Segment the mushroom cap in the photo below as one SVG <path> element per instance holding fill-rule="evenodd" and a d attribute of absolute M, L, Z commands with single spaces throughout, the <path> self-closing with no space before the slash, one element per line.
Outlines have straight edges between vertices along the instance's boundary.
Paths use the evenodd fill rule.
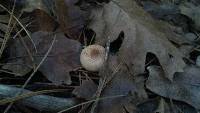
<path fill-rule="evenodd" d="M 80 61 L 82 65 L 86 70 L 91 71 L 97 71 L 103 66 L 105 58 L 105 53 L 106 55 L 105 48 L 103 46 L 97 45 L 90 45 L 88 46 L 82 50 L 80 57 Z"/>

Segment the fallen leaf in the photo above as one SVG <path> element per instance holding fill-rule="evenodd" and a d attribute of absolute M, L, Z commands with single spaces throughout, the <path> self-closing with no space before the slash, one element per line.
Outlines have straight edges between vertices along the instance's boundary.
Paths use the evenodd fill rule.
<path fill-rule="evenodd" d="M 179 47 L 179 49 L 185 56 L 185 57 L 189 59 L 190 58 L 190 54 L 195 47 L 192 45 L 183 45 Z"/>
<path fill-rule="evenodd" d="M 87 12 L 86 12 L 82 10 L 77 6 L 74 4 L 76 4 L 78 0 L 59 0 L 55 1 L 56 12 L 57 20 L 60 26 L 60 28 L 65 34 L 69 36 L 69 38 L 78 39 L 83 28 L 86 23 L 87 16 Z"/>
<path fill-rule="evenodd" d="M 32 67 L 33 67 L 32 63 L 39 64 L 39 63 L 49 48 L 54 36 L 57 36 L 56 41 L 49 55 L 45 61 L 41 66 L 39 69 L 47 78 L 47 79 L 51 81 L 55 84 L 60 84 L 64 83 L 67 84 L 71 84 L 71 80 L 70 78 L 69 71 L 80 66 L 79 56 L 80 54 L 81 47 L 79 42 L 77 41 L 66 38 L 63 33 L 57 33 L 54 35 L 51 33 L 45 32 L 43 32 L 39 31 L 41 32 L 36 32 L 32 34 L 32 38 L 34 41 L 38 51 L 37 54 L 32 50 L 34 50 L 32 45 L 31 47 L 30 41 L 26 40 L 25 41 L 25 42 L 32 53 L 33 61 L 31 61 L 30 57 L 23 48 L 23 46 L 18 43 L 15 44 L 18 44 L 14 47 L 18 50 L 15 51 L 13 50 L 12 53 L 16 53 L 14 55 L 9 57 L 20 57 L 8 63 L 14 63 L 16 62 L 24 64 L 25 63 Z M 22 71 L 24 68 L 23 64 L 22 66 L 19 71 Z M 17 42 L 18 38 L 14 41 Z M 12 69 L 13 72 L 16 69 Z M 12 49 L 12 45 L 10 48 Z"/>
<path fill-rule="evenodd" d="M 164 70 L 166 77 L 172 80 L 175 72 L 182 72 L 185 64 L 182 58 L 184 57 L 176 47 L 171 44 L 167 37 L 168 33 L 173 34 L 168 32 L 166 33 L 162 32 L 164 24 L 159 23 L 154 21 L 142 8 L 137 5 L 135 1 L 131 0 L 122 1 L 120 0 L 114 0 L 105 5 L 101 7 L 94 8 L 92 11 L 92 18 L 94 18 L 90 25 L 90 26 L 96 33 L 96 43 L 105 44 L 108 40 L 108 36 L 111 41 L 116 39 L 120 33 L 120 32 L 124 32 L 124 39 L 121 47 L 119 50 L 119 60 L 123 61 L 130 69 L 131 73 L 138 74 L 144 72 L 146 55 L 149 52 L 155 54 L 158 58 L 161 65 Z"/>
<path fill-rule="evenodd" d="M 126 71 L 121 70 L 115 74 L 113 78 L 105 87 L 101 93 L 101 98 L 104 97 L 109 97 L 117 95 L 125 95 L 125 96 L 126 97 L 113 98 L 108 99 L 100 101 L 97 107 L 98 113 L 126 113 L 126 111 L 132 109 L 131 113 L 133 112 L 134 113 L 135 107 L 136 104 L 141 102 L 143 101 L 147 98 L 147 94 L 143 94 L 144 86 L 144 81 L 138 78 L 135 78 L 139 80 L 137 81 L 135 81 L 135 80 L 132 75 L 131 77 L 126 69 Z M 140 84 L 141 87 L 138 87 L 138 84 Z M 107 76 L 111 76 L 113 75 L 109 75 Z M 132 95 L 130 96 L 128 96 L 128 95 Z M 131 109 L 130 107 L 131 104 Z M 142 84 L 143 82 L 143 86 Z"/>
<path fill-rule="evenodd" d="M 161 19 L 167 21 L 167 22 L 175 24 L 176 26 L 180 26 L 184 28 L 188 26 L 187 23 L 187 19 L 182 15 L 180 13 L 179 5 L 175 4 L 177 3 L 171 2 L 164 2 L 156 3 L 153 1 L 145 1 L 141 0 L 143 1 L 141 3 L 145 11 L 149 12 L 154 18 Z"/>
<path fill-rule="evenodd" d="M 27 12 L 31 12 L 36 9 L 39 9 L 47 12 L 48 14 L 49 11 L 45 4 L 44 5 L 44 0 L 25 0 L 24 3 L 24 9 L 23 7 L 22 11 Z"/>
<path fill-rule="evenodd" d="M 24 43 L 24 40 L 27 38 L 23 38 L 19 37 L 21 38 L 14 39 L 16 40 L 10 39 L 10 44 L 6 50 L 7 50 L 8 57 L 4 60 L 6 61 L 5 65 L 2 66 L 3 69 L 6 69 L 11 71 L 17 75 L 21 75 L 21 76 L 25 75 L 31 71 L 34 66 L 34 64 L 33 64 L 31 56 L 28 55 L 30 55 L 27 50 L 28 50 L 27 48 L 27 44 Z"/>
<path fill-rule="evenodd" d="M 162 99 L 155 97 L 157 98 L 150 99 L 144 102 L 137 105 L 137 107 L 138 113 L 180 113 L 180 110 L 183 113 L 198 113 L 195 108 L 192 107 L 187 104 L 178 102 L 175 101 L 171 102 L 169 100 L 161 98 Z M 163 110 L 159 109 L 162 107 Z"/>
<path fill-rule="evenodd" d="M 159 104 L 159 98 L 152 98 L 154 99 L 149 99 L 145 101 L 144 102 L 137 105 L 138 112 L 141 113 L 153 113 L 156 109 Z"/>
<path fill-rule="evenodd" d="M 18 59 L 19 60 L 12 60 L 8 61 L 8 63 L 6 63 L 6 64 L 2 66 L 2 69 L 10 70 L 11 71 L 17 76 L 21 76 L 25 75 L 31 71 L 32 70 L 32 66 L 28 66 L 30 65 L 28 64 L 22 60 Z M 10 63 L 14 63 L 12 64 L 8 64 Z"/>
<path fill-rule="evenodd" d="M 0 15 L 0 23 L 8 23 L 9 21 L 10 16 L 6 14 L 4 15 Z"/>
<path fill-rule="evenodd" d="M 180 6 L 181 14 L 185 15 L 192 19 L 194 23 L 193 26 L 195 28 L 198 30 L 200 30 L 200 20 L 199 22 L 200 16 L 200 6 L 196 6 L 193 4 L 189 2 L 187 2 L 181 5 Z"/>
<path fill-rule="evenodd" d="M 53 32 L 56 28 L 57 24 L 58 24 L 54 18 L 44 11 L 39 9 L 36 9 L 32 12 L 31 17 L 33 21 L 31 25 L 30 24 L 31 28 L 28 28 L 32 31 L 30 32 L 43 31 Z"/>
<path fill-rule="evenodd" d="M 99 73 L 101 78 L 98 85 L 98 89 L 91 81 L 85 81 L 81 86 L 74 90 L 75 93 L 77 97 L 88 99 L 86 100 L 91 99 L 97 98 L 100 93 L 100 98 L 109 98 L 104 100 L 101 100 L 95 104 L 92 105 L 92 107 L 88 105 L 84 106 L 81 110 L 81 113 L 84 112 L 90 112 L 94 106 L 94 111 L 96 113 L 126 113 L 126 111 L 130 111 L 130 113 L 134 113 L 136 109 L 135 110 L 135 105 L 140 102 L 145 100 L 148 97 L 144 88 L 144 81 L 145 81 L 143 77 L 136 76 L 136 77 L 131 76 L 127 69 L 120 66 L 118 62 L 116 60 L 115 56 L 110 56 L 109 59 L 110 59 L 108 62 L 108 66 L 104 66 L 104 67 Z M 108 97 L 118 96 L 120 95 L 125 95 L 122 97 L 110 98 Z M 105 82 L 103 82 L 103 77 L 104 77 L 107 76 Z M 116 68 L 113 68 L 113 64 L 114 66 Z M 102 89 L 102 85 L 104 86 Z"/>
<path fill-rule="evenodd" d="M 165 101 L 163 98 L 161 98 L 157 109 L 156 108 L 155 113 L 170 113 L 174 111 L 171 111 L 169 106 Z"/>
<path fill-rule="evenodd" d="M 155 18 L 162 19 L 166 20 L 173 19 L 173 16 L 177 16 L 175 15 L 178 14 L 180 12 L 177 5 L 175 5 L 172 3 L 164 3 L 158 4 L 154 2 L 150 1 L 143 1 L 142 4 L 144 8 L 144 10 L 152 14 Z"/>
<path fill-rule="evenodd" d="M 113 98 L 108 99 L 100 101 L 97 103 L 97 107 L 96 109 L 98 113 L 125 113 L 127 112 L 134 113 L 136 112 L 136 108 L 135 106 L 139 103 L 147 99 L 147 94 L 144 88 L 144 83 L 145 79 L 141 76 L 137 76 L 133 77 L 129 72 L 130 71 L 119 62 L 116 60 L 117 56 L 114 56 L 110 55 L 108 59 L 107 66 L 105 63 L 105 65 L 101 71 L 100 70 L 99 74 L 101 78 L 99 84 L 98 90 L 97 90 L 96 94 L 97 96 L 100 92 L 100 98 L 106 97 L 110 97 L 118 95 L 125 95 L 125 97 Z M 104 86 L 101 91 L 102 84 Z M 105 82 L 102 81 L 104 81 L 104 77 L 106 78 Z"/>
<path fill-rule="evenodd" d="M 69 71 L 70 71 L 75 68 L 80 67 L 80 63 L 79 59 L 81 48 L 80 42 L 66 38 L 62 33 L 56 34 L 56 36 L 57 37 L 58 37 L 54 47 L 52 50 L 52 57 L 47 58 L 45 63 L 43 64 L 39 70 L 44 73 L 45 76 L 51 81 L 57 84 L 63 83 L 70 84 L 71 84 L 71 80 L 70 78 Z M 45 39 L 37 46 L 41 47 L 37 49 L 41 49 L 39 53 L 45 54 L 49 47 L 51 42 L 50 42 L 51 40 L 47 36 L 45 41 Z M 45 38 L 44 35 L 41 35 L 41 38 Z M 35 36 L 38 37 L 37 33 Z"/>
<path fill-rule="evenodd" d="M 184 72 L 176 73 L 174 76 L 174 82 L 170 81 L 164 77 L 164 74 L 161 68 L 156 66 L 149 66 L 148 69 L 150 74 L 148 79 L 146 83 L 146 87 L 151 91 L 161 96 L 168 98 L 185 102 L 191 105 L 197 109 L 199 109 L 200 107 L 200 97 L 199 99 L 200 94 L 200 90 L 199 86 L 200 80 L 200 69 L 196 67 L 192 66 L 186 67 Z"/>
<path fill-rule="evenodd" d="M 97 85 L 91 80 L 83 80 L 81 85 L 75 88 L 72 93 L 78 97 L 81 98 L 87 99 L 88 100 L 92 98 L 95 93 L 97 89 Z"/>
<path fill-rule="evenodd" d="M 6 24 L 0 23 L 0 31 L 1 31 L 5 33 L 7 31 L 8 27 L 8 25 Z"/>

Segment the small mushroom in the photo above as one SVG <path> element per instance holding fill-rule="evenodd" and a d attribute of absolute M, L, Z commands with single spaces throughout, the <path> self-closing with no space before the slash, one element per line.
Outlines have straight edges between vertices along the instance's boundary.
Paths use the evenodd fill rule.
<path fill-rule="evenodd" d="M 88 46 L 82 50 L 80 57 L 80 61 L 82 65 L 86 70 L 91 71 L 97 71 L 103 66 L 105 58 L 106 52 L 105 53 L 105 48 L 103 46 L 97 45 L 90 45 Z"/>

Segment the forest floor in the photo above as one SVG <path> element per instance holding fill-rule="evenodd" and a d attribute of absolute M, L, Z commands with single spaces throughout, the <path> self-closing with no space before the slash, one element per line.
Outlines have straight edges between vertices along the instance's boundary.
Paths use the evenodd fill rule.
<path fill-rule="evenodd" d="M 200 0 L 6 0 L 0 0 L 0 87 L 0 113 L 199 113 L 200 105 Z M 83 51 L 92 45 L 98 46 L 101 50 Z"/>

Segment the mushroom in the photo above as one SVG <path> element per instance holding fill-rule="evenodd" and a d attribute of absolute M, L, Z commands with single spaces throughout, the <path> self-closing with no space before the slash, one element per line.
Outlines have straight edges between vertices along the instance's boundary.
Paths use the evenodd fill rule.
<path fill-rule="evenodd" d="M 97 45 L 90 45 L 88 46 L 82 50 L 80 57 L 80 61 L 82 65 L 86 70 L 91 71 L 97 71 L 103 66 L 105 59 L 106 51 L 105 53 L 105 48 L 103 46 Z"/>

